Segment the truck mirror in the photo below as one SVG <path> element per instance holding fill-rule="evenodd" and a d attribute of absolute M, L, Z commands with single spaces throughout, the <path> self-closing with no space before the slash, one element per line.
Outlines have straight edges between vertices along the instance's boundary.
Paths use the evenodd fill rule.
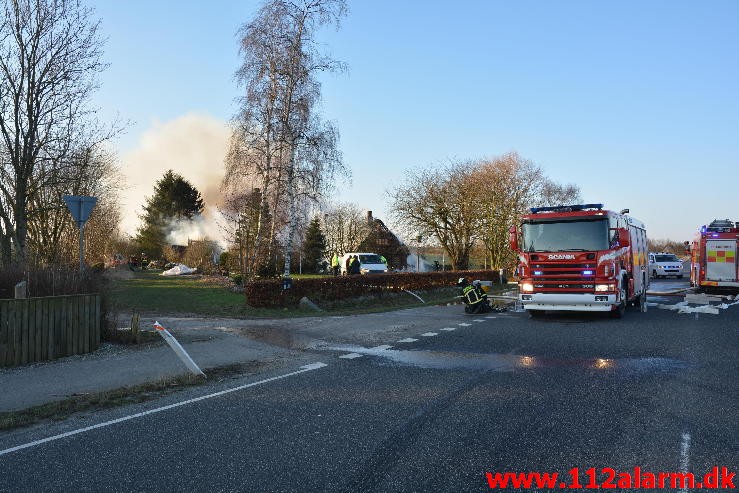
<path fill-rule="evenodd" d="M 511 226 L 509 230 L 509 244 L 511 249 L 515 251 L 518 251 L 519 247 L 518 242 L 518 234 L 516 226 Z"/>

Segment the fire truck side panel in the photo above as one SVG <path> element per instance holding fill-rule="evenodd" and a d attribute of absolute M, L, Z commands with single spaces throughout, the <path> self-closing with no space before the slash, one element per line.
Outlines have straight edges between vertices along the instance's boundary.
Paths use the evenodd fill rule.
<path fill-rule="evenodd" d="M 646 232 L 642 224 L 633 220 L 630 216 L 626 216 L 628 223 L 629 235 L 631 239 L 631 271 L 630 275 L 631 287 L 630 292 L 635 298 L 648 290 L 650 278 L 648 274 L 648 248 Z"/>
<path fill-rule="evenodd" d="M 736 265 L 736 240 L 706 240 L 706 281 L 736 281 L 737 270 Z"/>
<path fill-rule="evenodd" d="M 701 288 L 731 288 L 734 292 L 739 286 L 739 272 L 737 258 L 739 251 L 739 223 L 733 223 L 728 220 L 716 220 L 708 226 L 703 226 L 696 235 L 691 245 L 691 285 Z"/>

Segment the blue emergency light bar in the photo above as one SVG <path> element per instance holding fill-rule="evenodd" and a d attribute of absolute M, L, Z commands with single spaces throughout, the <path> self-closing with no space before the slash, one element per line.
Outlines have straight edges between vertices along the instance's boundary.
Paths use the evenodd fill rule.
<path fill-rule="evenodd" d="M 577 205 L 564 205 L 548 207 L 539 207 L 531 208 L 530 211 L 535 214 L 541 212 L 563 212 L 580 211 L 588 209 L 596 209 L 600 210 L 603 208 L 603 204 L 579 204 Z"/>

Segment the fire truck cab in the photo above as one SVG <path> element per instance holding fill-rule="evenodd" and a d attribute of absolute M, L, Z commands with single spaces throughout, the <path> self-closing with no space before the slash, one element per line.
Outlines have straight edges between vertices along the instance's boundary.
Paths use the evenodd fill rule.
<path fill-rule="evenodd" d="M 727 220 L 715 220 L 707 226 L 703 225 L 690 246 L 691 260 L 691 285 L 706 291 L 724 289 L 735 291 L 739 288 L 739 273 L 737 269 L 737 252 L 739 241 L 739 224 L 726 219 Z"/>
<path fill-rule="evenodd" d="M 603 210 L 603 204 L 582 204 L 564 206 L 532 208 L 531 213 L 523 216 L 519 225 L 510 228 L 510 246 L 518 254 L 519 300 L 533 318 L 552 310 L 611 312 L 612 316 L 619 318 L 624 314 L 627 304 L 639 306 L 645 303 L 649 280 L 647 268 L 647 235 L 643 223 L 627 215 L 628 209 L 618 212 Z"/>

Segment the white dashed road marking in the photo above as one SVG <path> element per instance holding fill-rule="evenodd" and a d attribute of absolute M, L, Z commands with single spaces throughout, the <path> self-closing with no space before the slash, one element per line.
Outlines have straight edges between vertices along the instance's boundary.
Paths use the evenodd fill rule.
<path fill-rule="evenodd" d="M 419 339 L 410 338 L 407 338 L 397 341 L 397 343 L 408 343 L 417 342 L 418 340 Z"/>
<path fill-rule="evenodd" d="M 390 349 L 394 346 L 388 345 L 381 345 L 368 349 L 371 351 L 381 351 Z"/>
<path fill-rule="evenodd" d="M 457 324 L 458 326 L 467 327 L 471 325 L 472 324 L 464 323 L 459 323 Z"/>
<path fill-rule="evenodd" d="M 339 356 L 339 358 L 346 359 L 355 359 L 361 357 L 362 357 L 362 355 L 357 353 L 350 353 L 343 355 Z"/>
<path fill-rule="evenodd" d="M 452 331 L 456 330 L 456 328 L 450 327 L 446 327 L 439 330 L 446 331 Z"/>
<path fill-rule="evenodd" d="M 421 336 L 426 337 L 432 337 L 438 335 L 438 333 L 432 332 L 428 332 L 421 334 Z"/>
<path fill-rule="evenodd" d="M 488 316 L 484 318 L 488 319 L 495 319 L 498 317 L 494 316 Z"/>
<path fill-rule="evenodd" d="M 484 320 L 480 319 L 477 319 L 473 320 L 473 322 L 484 322 Z"/>

